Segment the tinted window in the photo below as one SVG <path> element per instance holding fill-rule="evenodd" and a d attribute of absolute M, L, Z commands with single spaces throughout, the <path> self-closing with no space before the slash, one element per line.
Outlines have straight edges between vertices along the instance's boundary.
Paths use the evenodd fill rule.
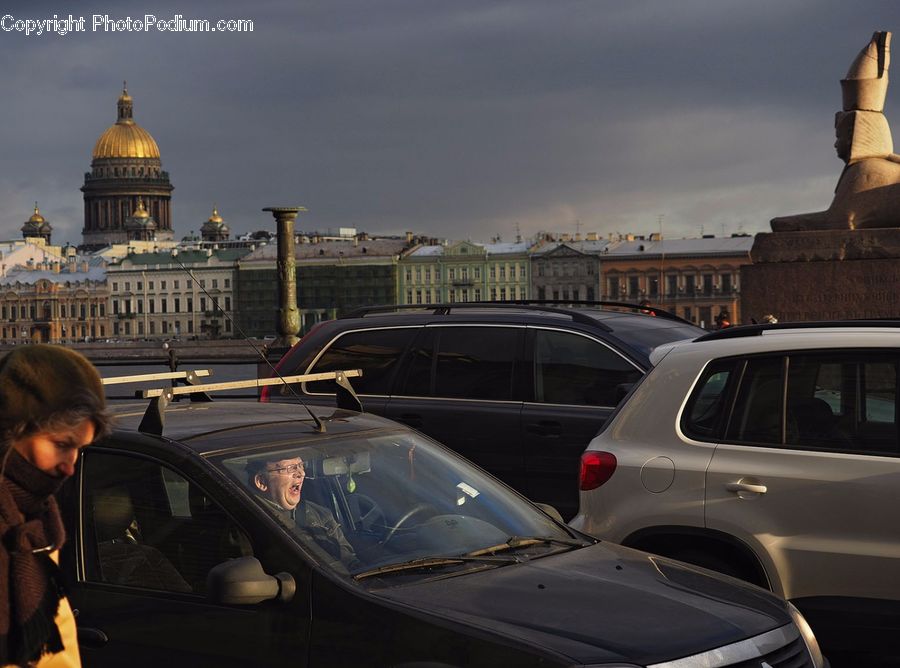
<path fill-rule="evenodd" d="M 787 424 L 796 426 L 794 438 L 787 442 L 818 449 L 848 450 L 892 454 L 897 452 L 896 404 L 897 362 L 893 354 L 862 352 L 837 354 L 807 354 L 790 356 L 787 392 Z"/>
<path fill-rule="evenodd" d="M 643 374 L 619 354 L 597 341 L 581 336 L 563 332 L 539 330 L 535 333 L 535 356 L 534 363 L 535 385 L 535 401 L 546 403 L 598 406 L 615 406 L 625 391 L 624 386 L 636 382 Z"/>
<path fill-rule="evenodd" d="M 742 380 L 733 415 L 729 426 L 728 435 L 729 440 L 775 445 L 784 444 L 783 421 L 783 389 L 782 372 L 784 364 L 784 357 L 774 358 L 755 358 L 748 361 Z M 796 434 L 788 433 L 788 440 Z"/>
<path fill-rule="evenodd" d="M 207 573 L 212 567 L 228 559 L 252 554 L 249 541 L 219 506 L 198 487 L 176 472 L 155 462 L 131 456 L 95 451 L 86 453 L 83 462 L 84 490 L 83 509 L 86 537 L 84 545 L 87 581 L 177 593 L 204 593 Z"/>
<path fill-rule="evenodd" d="M 417 328 L 401 328 L 350 332 L 338 338 L 325 352 L 310 372 L 314 373 L 341 370 L 362 369 L 363 373 L 362 377 L 352 379 L 352 384 L 357 394 L 384 395 L 389 394 L 391 377 L 402 354 L 417 331 Z M 314 393 L 333 393 L 337 390 L 334 381 L 321 381 L 306 384 L 306 391 Z"/>
<path fill-rule="evenodd" d="M 717 361 L 708 366 L 701 377 L 688 403 L 684 420 L 683 429 L 688 435 L 702 440 L 718 438 L 727 416 L 728 405 L 727 401 L 729 381 L 733 376 L 736 364 L 733 360 Z"/>
<path fill-rule="evenodd" d="M 429 330 L 411 352 L 405 382 L 398 393 L 407 396 L 431 396 L 453 398 L 509 400 L 512 396 L 513 370 L 521 329 L 497 327 L 437 327 Z"/>

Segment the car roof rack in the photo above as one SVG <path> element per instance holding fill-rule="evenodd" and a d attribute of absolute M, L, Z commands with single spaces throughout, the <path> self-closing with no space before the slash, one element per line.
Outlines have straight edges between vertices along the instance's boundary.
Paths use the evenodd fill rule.
<path fill-rule="evenodd" d="M 853 320 L 815 321 L 766 323 L 734 326 L 708 333 L 693 340 L 698 342 L 757 336 L 761 335 L 768 331 L 806 329 L 844 328 L 900 328 L 900 319 L 861 319 Z"/>
<path fill-rule="evenodd" d="M 596 319 L 566 307 L 577 306 L 622 308 L 637 311 L 642 311 L 668 319 L 691 324 L 673 313 L 657 307 L 626 302 L 608 301 L 561 300 L 506 300 L 502 301 L 479 301 L 421 304 L 388 305 L 361 307 L 341 316 L 340 319 L 358 318 L 367 316 L 400 311 L 432 311 L 433 315 L 448 315 L 454 310 L 479 308 L 494 309 L 528 310 L 568 315 L 573 321 L 600 327 L 610 331 L 612 329 Z"/>
<path fill-rule="evenodd" d="M 355 369 L 299 375 L 249 379 L 244 380 L 143 390 L 137 390 L 135 394 L 136 398 L 147 398 L 151 399 L 138 428 L 138 432 L 159 436 L 163 434 L 165 409 L 178 395 L 189 395 L 192 401 L 212 401 L 208 393 L 213 392 L 281 384 L 288 384 L 328 380 L 334 380 L 338 385 L 336 396 L 338 407 L 359 412 L 364 411 L 361 403 L 348 379 L 355 377 L 360 377 L 364 374 L 361 369 Z M 324 431 L 324 426 L 314 414 L 310 413 L 320 430 Z"/>
<path fill-rule="evenodd" d="M 167 372 L 122 376 L 105 377 L 100 379 L 103 385 L 111 385 L 142 382 L 164 380 L 184 380 L 191 385 L 198 384 L 194 380 L 201 377 L 207 377 L 212 375 L 212 371 L 208 369 L 198 369 L 194 370 Z"/>

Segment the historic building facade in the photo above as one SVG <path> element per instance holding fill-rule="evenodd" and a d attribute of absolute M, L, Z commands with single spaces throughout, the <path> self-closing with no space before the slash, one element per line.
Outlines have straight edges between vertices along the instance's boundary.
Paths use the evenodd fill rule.
<path fill-rule="evenodd" d="M 171 194 L 173 190 L 168 174 L 162 168 L 159 148 L 151 134 L 134 122 L 133 115 L 133 101 L 126 89 L 117 102 L 118 120 L 100 136 L 94 147 L 90 171 L 85 174 L 83 187 L 84 209 L 83 248 L 87 250 L 97 249 L 110 244 L 146 238 L 148 230 L 146 225 L 135 225 L 134 215 L 142 210 L 153 223 L 152 236 L 161 240 L 172 240 Z"/>
<path fill-rule="evenodd" d="M 214 249 L 210 248 L 131 253 L 108 267 L 107 277 L 109 282 L 113 335 L 118 338 L 163 339 L 176 337 L 213 339 L 233 337 L 235 267 L 238 259 L 250 252 L 249 248 Z"/>
<path fill-rule="evenodd" d="M 691 239 L 661 239 L 655 234 L 646 239 L 636 238 L 613 242 L 602 256 L 602 299 L 637 303 L 645 299 L 655 306 L 660 306 L 694 323 L 707 328 L 714 328 L 716 316 L 724 310 L 729 312 L 732 323 L 740 322 L 740 266 L 750 263 L 750 250 L 754 240 L 752 236 L 710 237 Z"/>
<path fill-rule="evenodd" d="M 415 248 L 401 258 L 398 294 L 400 304 L 418 304 L 531 299 L 530 288 L 531 274 L 527 242 L 480 244 L 462 241 L 447 245 L 427 245 Z"/>
<path fill-rule="evenodd" d="M 69 262 L 49 261 L 17 267 L 8 271 L 0 279 L 0 344 L 41 342 L 60 343 L 87 341 L 106 338 L 110 335 L 111 327 L 108 309 L 109 292 L 105 269 L 101 264 L 92 266 L 85 260 L 72 257 Z"/>
<path fill-rule="evenodd" d="M 301 334 L 306 333 L 319 322 L 337 317 L 358 307 L 398 303 L 397 283 L 399 258 L 410 242 L 399 238 L 370 238 L 362 234 L 351 237 L 333 237 L 328 240 L 312 241 L 312 237 L 300 236 L 301 242 L 295 246 L 297 303 L 300 315 Z M 273 242 L 259 248 L 239 261 L 237 275 L 237 305 L 240 325 L 247 335 L 259 337 L 276 334 L 278 313 L 277 244 Z"/>
<path fill-rule="evenodd" d="M 609 244 L 607 240 L 600 239 L 591 234 L 589 239 L 564 242 L 539 242 L 531 250 L 532 297 L 538 300 L 587 301 L 598 300 L 601 294 L 600 279 L 600 254 L 605 251 Z"/>

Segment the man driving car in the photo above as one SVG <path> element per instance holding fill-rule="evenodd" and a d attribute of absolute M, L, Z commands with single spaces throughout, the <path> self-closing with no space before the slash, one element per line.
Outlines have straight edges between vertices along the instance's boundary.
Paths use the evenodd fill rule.
<path fill-rule="evenodd" d="M 331 511 L 320 505 L 308 500 L 302 500 L 302 490 L 306 475 L 304 461 L 299 457 L 274 460 L 251 460 L 247 465 L 250 486 L 267 507 L 289 527 L 299 527 L 310 535 L 320 547 L 352 569 L 360 564 L 353 549 Z"/>

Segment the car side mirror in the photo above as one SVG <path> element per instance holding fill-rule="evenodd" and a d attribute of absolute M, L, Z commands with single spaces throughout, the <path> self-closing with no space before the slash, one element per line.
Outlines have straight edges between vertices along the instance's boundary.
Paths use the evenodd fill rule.
<path fill-rule="evenodd" d="M 553 519 L 560 523 L 564 523 L 562 516 L 556 508 L 549 504 L 533 502 L 538 508 Z"/>
<path fill-rule="evenodd" d="M 229 560 L 213 567 L 207 577 L 207 597 L 217 603 L 236 605 L 250 605 L 269 600 L 290 601 L 296 593 L 296 580 L 288 573 L 284 572 L 271 576 L 266 573 L 258 559 L 249 556 Z"/>

